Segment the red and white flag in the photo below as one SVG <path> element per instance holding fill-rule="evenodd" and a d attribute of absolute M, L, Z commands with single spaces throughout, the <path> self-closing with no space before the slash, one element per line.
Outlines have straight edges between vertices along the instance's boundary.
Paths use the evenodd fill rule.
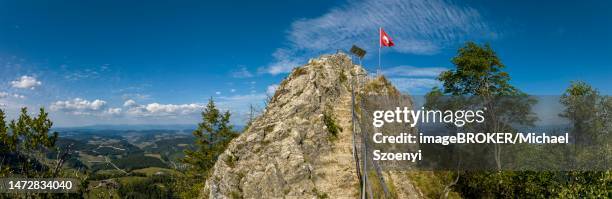
<path fill-rule="evenodd" d="M 393 46 L 394 44 L 392 40 L 386 32 L 381 28 L 380 29 L 380 47 L 386 46 L 389 47 Z"/>

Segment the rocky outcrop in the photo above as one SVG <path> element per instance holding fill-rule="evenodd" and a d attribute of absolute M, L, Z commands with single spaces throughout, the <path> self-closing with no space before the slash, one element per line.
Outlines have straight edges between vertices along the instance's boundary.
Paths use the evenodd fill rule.
<path fill-rule="evenodd" d="M 327 197 L 334 198 L 352 198 L 360 196 L 359 182 L 352 153 L 351 102 L 350 81 L 358 75 L 365 76 L 366 72 L 362 67 L 353 64 L 347 55 L 341 53 L 332 55 L 326 55 L 310 60 L 308 64 L 295 68 L 289 76 L 280 84 L 265 110 L 240 136 L 231 142 L 227 149 L 219 158 L 200 195 L 207 198 L 280 198 L 284 197 L 317 198 Z M 393 181 L 398 192 L 397 196 L 419 196 L 411 192 L 418 192 L 405 176 L 391 173 L 386 173 Z M 388 88 L 386 92 L 398 92 L 393 88 Z"/>

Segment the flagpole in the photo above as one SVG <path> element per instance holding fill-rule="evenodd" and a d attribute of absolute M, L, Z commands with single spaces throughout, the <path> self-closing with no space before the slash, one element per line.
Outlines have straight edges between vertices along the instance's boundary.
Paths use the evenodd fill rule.
<path fill-rule="evenodd" d="M 379 27 L 379 46 L 378 57 L 379 59 L 377 74 L 379 76 L 381 72 L 382 74 L 381 59 L 381 47 L 382 49 L 381 38 L 380 40 L 382 33 L 382 27 Z"/>

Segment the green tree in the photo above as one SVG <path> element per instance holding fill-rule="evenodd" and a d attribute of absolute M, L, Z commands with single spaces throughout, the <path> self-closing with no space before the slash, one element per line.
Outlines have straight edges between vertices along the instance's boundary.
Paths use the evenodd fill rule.
<path fill-rule="evenodd" d="M 229 111 L 221 112 L 216 106 L 212 98 L 211 98 L 201 114 L 202 118 L 202 122 L 198 124 L 197 129 L 192 133 L 196 138 L 195 144 L 197 149 L 191 150 L 186 150 L 184 159 L 182 161 L 190 166 L 187 172 L 189 178 L 194 179 L 194 186 L 189 194 L 196 195 L 209 173 L 211 168 L 213 167 L 219 156 L 225 149 L 232 139 L 239 135 L 233 131 L 233 127 L 230 123 L 230 119 L 231 115 Z"/>
<path fill-rule="evenodd" d="M 572 122 L 573 126 L 572 135 L 574 135 L 576 142 L 582 145 L 586 145 L 599 144 L 595 142 L 606 140 L 607 136 L 604 132 L 609 130 L 606 125 L 610 120 L 610 116 L 609 114 L 611 101 L 609 97 L 600 95 L 598 91 L 584 82 L 578 81 L 576 82 L 572 82 L 570 86 L 561 97 L 560 102 L 565 106 L 565 110 L 560 116 L 567 118 Z"/>
<path fill-rule="evenodd" d="M 586 83 L 581 81 L 571 82 L 571 84 L 561 97 L 560 102 L 566 109 L 559 115 L 568 119 L 572 124 L 572 128 L 571 132 L 578 147 L 575 148 L 574 155 L 578 165 L 585 164 L 590 167 L 609 168 L 606 164 L 610 164 L 609 159 L 612 150 L 609 145 L 612 141 L 610 134 L 612 119 L 609 113 L 612 108 L 612 98 L 600 95 L 599 91 Z M 566 197 L 594 197 L 603 198 L 612 196 L 612 171 L 590 171 L 575 170 L 562 173 L 569 180 L 564 183 L 559 192 L 559 196 Z"/>
<path fill-rule="evenodd" d="M 0 137 L 1 141 L 0 152 L 2 155 L 2 175 L 16 174 L 27 177 L 52 177 L 58 174 L 49 168 L 50 165 L 44 163 L 44 153 L 55 149 L 55 143 L 58 137 L 58 132 L 49 133 L 53 124 L 44 108 L 41 108 L 38 115 L 34 117 L 29 116 L 27 112 L 27 108 L 23 107 L 17 120 L 12 120 L 8 125 L 5 121 L 5 115 L 4 111 L 0 110 Z"/>
<path fill-rule="evenodd" d="M 50 132 L 53 122 L 48 118 L 48 114 L 42 107 L 37 115 L 33 117 L 28 115 L 27 108 L 22 108 L 18 118 L 7 123 L 4 111 L 0 109 L 0 177 L 48 178 L 61 177 L 62 166 L 69 154 L 70 148 L 63 149 L 63 155 L 58 155 L 56 159 L 47 158 L 45 154 L 54 153 L 58 153 L 58 148 L 54 145 L 58 139 L 58 132 Z M 80 189 L 78 193 L 31 193 L 25 194 L 5 193 L 0 196 L 0 198 L 11 198 L 15 197 L 22 198 L 81 198 L 84 189 Z"/>
<path fill-rule="evenodd" d="M 464 46 L 459 49 L 457 54 L 451 61 L 456 67 L 456 69 L 443 72 L 438 79 L 443 82 L 444 93 L 454 95 L 474 95 L 481 96 L 504 95 L 514 95 L 522 93 L 509 84 L 510 77 L 507 73 L 502 71 L 505 66 L 489 44 L 481 46 L 473 42 L 467 42 Z"/>
<path fill-rule="evenodd" d="M 461 128 L 468 129 L 475 129 L 479 132 L 516 132 L 510 124 L 531 125 L 537 119 L 530 109 L 536 101 L 509 83 L 511 77 L 502 70 L 506 67 L 489 44 L 479 45 L 473 42 L 468 42 L 458 50 L 456 55 L 451 61 L 456 69 L 443 72 L 438 78 L 443 84 L 442 89 L 436 87 L 426 95 L 426 108 L 437 108 L 442 110 L 467 109 L 474 107 L 486 107 L 484 124 L 467 125 Z M 503 160 L 512 160 L 511 153 L 503 153 L 502 146 L 496 144 L 461 146 L 467 149 L 460 159 L 477 158 L 482 158 L 482 156 L 473 156 L 468 153 L 479 151 L 479 155 L 486 151 L 493 151 L 493 166 L 497 168 L 498 172 L 479 171 L 458 171 L 452 173 L 454 182 L 449 183 L 465 197 L 525 197 L 534 196 L 521 192 L 527 184 L 516 180 L 523 178 L 529 178 L 529 173 L 521 172 L 501 172 Z M 489 166 L 489 160 L 478 163 Z M 479 162 L 472 160 L 462 162 Z"/>
<path fill-rule="evenodd" d="M 439 75 L 438 79 L 443 82 L 443 89 L 435 88 L 426 95 L 427 102 L 426 106 L 440 106 L 456 108 L 460 108 L 472 106 L 477 103 L 486 108 L 485 117 L 486 119 L 484 125 L 480 125 L 488 132 L 516 132 L 509 124 L 532 125 L 537 118 L 531 111 L 531 106 L 535 104 L 535 100 L 529 97 L 524 93 L 510 84 L 510 76 L 502 70 L 506 67 L 489 44 L 479 45 L 473 42 L 467 42 L 463 47 L 459 48 L 456 56 L 451 61 L 457 69 L 445 71 Z M 492 146 L 496 165 L 498 170 L 501 170 L 502 162 L 502 147 L 496 144 Z M 439 100 L 443 95 L 458 96 L 447 100 Z M 469 97 L 474 97 L 476 102 Z M 512 109 L 506 107 L 513 107 Z"/>
<path fill-rule="evenodd" d="M 444 100 L 446 96 L 478 96 L 484 101 L 484 105 L 489 109 L 485 115 L 485 127 L 488 132 L 514 132 L 508 123 L 528 125 L 534 122 L 536 118 L 531 112 L 531 107 L 535 102 L 522 92 L 509 84 L 510 76 L 501 70 L 505 67 L 489 45 L 481 46 L 469 41 L 465 46 L 459 49 L 457 56 L 451 60 L 457 69 L 443 72 L 439 78 L 443 83 L 443 89 L 435 88 L 426 95 L 426 106 L 433 107 L 454 108 L 466 106 L 466 101 Z M 453 172 L 458 180 L 454 188 L 463 196 L 470 198 L 544 198 L 553 197 L 576 198 L 591 197 L 605 198 L 611 196 L 612 176 L 611 171 L 500 171 L 496 172 L 480 171 Z M 607 144 L 611 142 L 610 129 L 610 113 L 612 102 L 609 97 L 600 96 L 596 89 L 583 82 L 574 82 L 566 91 L 560 100 L 567 109 L 560 115 L 569 119 L 573 125 L 572 133 L 578 141 L 587 145 L 595 144 L 606 145 L 596 150 L 584 148 L 577 157 L 592 157 L 593 153 L 599 153 L 594 157 L 606 157 L 605 154 L 610 154 L 610 148 Z M 498 146 L 494 145 L 495 158 L 499 166 L 501 150 Z M 517 153 L 515 157 L 528 155 L 530 151 L 522 151 L 526 154 Z M 511 101 L 504 101 L 505 97 Z M 524 147 L 529 150 L 535 148 Z"/>

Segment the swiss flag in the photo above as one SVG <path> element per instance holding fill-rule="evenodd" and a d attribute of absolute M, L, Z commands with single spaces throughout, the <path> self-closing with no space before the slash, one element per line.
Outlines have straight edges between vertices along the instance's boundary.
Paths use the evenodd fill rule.
<path fill-rule="evenodd" d="M 385 31 L 381 28 L 380 29 L 380 47 L 385 46 L 389 47 L 394 46 L 394 44 L 392 40 Z"/>

